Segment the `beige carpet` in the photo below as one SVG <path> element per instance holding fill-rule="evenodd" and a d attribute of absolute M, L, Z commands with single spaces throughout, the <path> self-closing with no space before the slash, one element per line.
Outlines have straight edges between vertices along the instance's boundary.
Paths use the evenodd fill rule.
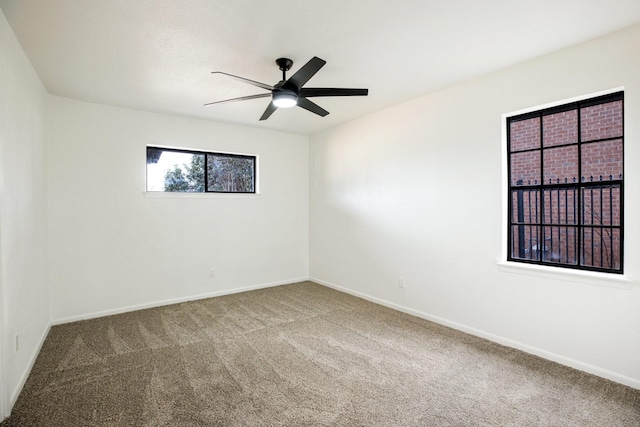
<path fill-rule="evenodd" d="M 265 425 L 398 426 L 640 426 L 640 395 L 639 391 L 358 299 L 313 283 L 307 282 L 95 319 L 53 327 L 9 419 L 2 426 L 254 426 Z"/>

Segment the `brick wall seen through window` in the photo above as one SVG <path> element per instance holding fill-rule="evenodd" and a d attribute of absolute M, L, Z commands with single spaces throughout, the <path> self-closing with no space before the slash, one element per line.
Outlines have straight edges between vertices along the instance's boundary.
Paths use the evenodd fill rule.
<path fill-rule="evenodd" d="M 507 136 L 509 196 L 508 260 L 513 261 L 617 273 L 623 272 L 623 198 L 624 194 L 623 163 L 624 130 L 623 117 L 623 91 L 612 94 L 507 118 Z"/>

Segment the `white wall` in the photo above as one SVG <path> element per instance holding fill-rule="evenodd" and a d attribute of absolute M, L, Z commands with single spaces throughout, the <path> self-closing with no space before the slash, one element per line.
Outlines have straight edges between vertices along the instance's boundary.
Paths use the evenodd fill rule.
<path fill-rule="evenodd" d="M 310 143 L 310 276 L 317 281 L 380 301 L 423 316 L 594 373 L 640 388 L 640 223 L 637 219 L 640 206 L 640 43 L 640 25 L 627 30 L 434 93 L 313 136 Z M 502 258 L 503 215 L 502 136 L 502 114 L 621 86 L 625 86 L 625 181 L 626 185 L 625 276 L 629 281 L 606 286 L 610 282 L 571 275 L 567 278 L 520 274 L 499 269 L 497 264 Z M 397 285 L 400 275 L 407 279 L 404 290 Z"/>
<path fill-rule="evenodd" d="M 27 376 L 49 324 L 49 298 L 47 260 L 45 149 L 46 92 L 22 50 L 5 18 L 4 14 L 0 13 L 0 164 L 2 168 L 0 173 L 0 329 L 2 336 L 0 343 L 0 360 L 2 367 L 0 378 L 1 391 L 0 420 L 12 406 Z M 15 351 L 15 334 L 19 334 L 19 351 Z"/>
<path fill-rule="evenodd" d="M 640 104 L 640 26 L 429 95 L 312 137 L 311 145 L 306 137 L 232 125 L 84 103 L 47 95 L 2 14 L 0 25 L 0 326 L 0 380 L 7 410 L 14 402 L 52 320 L 62 321 L 250 287 L 289 282 L 310 276 L 320 281 L 640 388 L 640 270 L 640 223 L 635 220 L 640 204 Z M 626 88 L 626 277 L 630 280 L 625 289 L 583 283 L 500 271 L 502 234 L 501 114 L 619 86 Z M 145 146 L 150 144 L 247 153 L 260 156 L 260 196 L 243 197 L 146 198 L 143 194 L 145 183 Z M 13 352 L 15 333 L 20 334 L 20 351 Z M 406 277 L 405 290 L 396 286 L 399 275 Z M 217 278 L 208 278 L 209 267 L 217 267 Z"/>
<path fill-rule="evenodd" d="M 49 100 L 48 163 L 51 285 L 52 317 L 58 322 L 206 295 L 229 292 L 243 288 L 290 282 L 308 277 L 308 137 L 240 126 L 92 104 L 51 96 Z M 259 155 L 259 196 L 241 196 L 145 197 L 146 144 Z M 217 278 L 209 279 L 210 267 L 217 268 Z"/>

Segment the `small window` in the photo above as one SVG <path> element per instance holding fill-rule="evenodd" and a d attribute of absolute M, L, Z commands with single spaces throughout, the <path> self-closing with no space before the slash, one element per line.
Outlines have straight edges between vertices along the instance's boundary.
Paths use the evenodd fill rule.
<path fill-rule="evenodd" d="M 608 95 L 532 112 L 507 118 L 508 204 L 508 260 L 512 261 L 616 273 L 623 273 L 623 203 L 624 189 L 623 156 L 624 136 L 623 91 Z"/>
<path fill-rule="evenodd" d="M 193 192 L 226 193 L 255 193 L 256 183 L 256 156 L 163 148 L 148 146 L 147 151 L 147 192 Z"/>

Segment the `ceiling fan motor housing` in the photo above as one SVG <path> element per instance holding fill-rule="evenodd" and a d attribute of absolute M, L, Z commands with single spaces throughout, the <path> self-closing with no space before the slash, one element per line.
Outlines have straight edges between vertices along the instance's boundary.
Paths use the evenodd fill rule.
<path fill-rule="evenodd" d="M 274 104 L 278 107 L 285 108 L 294 106 L 297 104 L 298 96 L 297 92 L 291 89 L 282 87 L 284 80 L 275 85 L 272 91 L 272 100 Z"/>

